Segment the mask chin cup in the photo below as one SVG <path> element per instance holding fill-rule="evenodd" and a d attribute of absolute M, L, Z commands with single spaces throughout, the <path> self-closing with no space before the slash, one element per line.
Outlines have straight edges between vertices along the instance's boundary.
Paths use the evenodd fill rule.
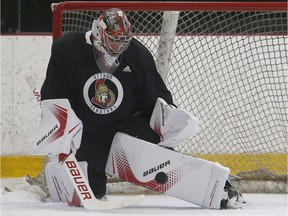
<path fill-rule="evenodd" d="M 98 45 L 97 49 L 95 45 L 93 48 L 94 56 L 96 63 L 98 67 L 102 73 L 106 73 L 113 74 L 119 65 L 121 60 L 121 55 L 119 60 L 118 58 L 120 54 L 116 56 L 111 56 L 105 49 L 105 48 L 100 45 Z"/>

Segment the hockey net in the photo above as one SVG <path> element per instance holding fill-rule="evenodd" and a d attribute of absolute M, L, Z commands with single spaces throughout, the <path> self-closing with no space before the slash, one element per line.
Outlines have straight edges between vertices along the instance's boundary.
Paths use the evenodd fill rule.
<path fill-rule="evenodd" d="M 145 44 L 154 56 L 158 70 L 172 93 L 176 104 L 199 118 L 201 122 L 201 131 L 183 146 L 178 149 L 182 153 L 218 162 L 230 168 L 232 174 L 241 177 L 242 182 L 249 181 L 245 186 L 241 183 L 243 192 L 287 192 L 287 145 L 288 141 L 287 114 L 287 80 L 288 76 L 287 59 L 287 3 L 274 3 L 270 2 L 260 3 L 240 3 L 168 2 L 64 2 L 53 5 L 53 34 L 54 40 L 67 32 L 76 31 L 90 31 L 92 22 L 105 9 L 116 7 L 125 10 L 133 27 L 132 31 L 135 37 Z M 263 187 L 262 182 L 266 182 Z"/>

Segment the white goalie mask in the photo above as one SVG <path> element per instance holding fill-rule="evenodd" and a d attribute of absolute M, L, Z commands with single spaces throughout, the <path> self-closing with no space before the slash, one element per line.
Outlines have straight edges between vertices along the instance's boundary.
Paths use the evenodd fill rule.
<path fill-rule="evenodd" d="M 128 47 L 130 43 L 132 38 L 131 29 L 131 25 L 124 11 L 116 8 L 112 8 L 103 12 L 98 18 L 98 19 L 93 21 L 92 28 L 92 41 L 94 48 L 94 54 L 97 64 L 99 68 L 102 72 L 113 73 L 116 69 L 121 59 L 121 55 Z"/>

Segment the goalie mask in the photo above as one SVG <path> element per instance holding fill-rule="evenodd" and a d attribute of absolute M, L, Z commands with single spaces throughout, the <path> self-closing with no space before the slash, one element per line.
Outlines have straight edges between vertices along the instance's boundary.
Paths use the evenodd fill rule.
<path fill-rule="evenodd" d="M 98 66 L 102 72 L 113 73 L 116 69 L 119 63 L 121 57 L 119 57 L 128 47 L 131 41 L 132 37 L 131 30 L 131 26 L 129 21 L 124 11 L 116 8 L 112 8 L 103 12 L 98 18 L 98 19 L 93 21 L 92 30 L 92 40 L 94 47 L 94 55 Z"/>

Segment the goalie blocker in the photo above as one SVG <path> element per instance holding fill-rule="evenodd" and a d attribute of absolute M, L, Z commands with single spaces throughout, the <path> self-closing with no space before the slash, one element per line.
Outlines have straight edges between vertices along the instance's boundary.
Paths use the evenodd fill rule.
<path fill-rule="evenodd" d="M 224 167 L 217 163 L 196 158 L 181 154 L 142 140 L 135 138 L 123 133 L 117 133 L 114 138 L 106 167 L 106 173 L 143 187 L 175 197 L 201 206 L 207 208 L 220 209 L 221 200 L 228 196 L 224 192 L 224 187 L 230 172 L 228 168 Z"/>

